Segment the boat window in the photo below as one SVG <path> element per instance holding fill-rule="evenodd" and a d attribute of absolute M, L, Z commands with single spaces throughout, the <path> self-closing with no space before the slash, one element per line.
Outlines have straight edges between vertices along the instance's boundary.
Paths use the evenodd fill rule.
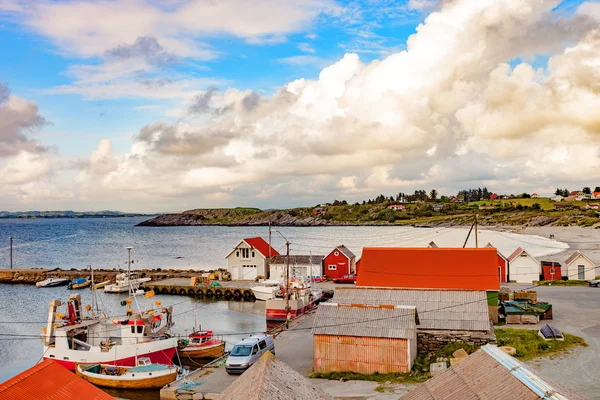
<path fill-rule="evenodd" d="M 135 332 L 135 326 L 131 326 L 130 329 L 131 329 L 131 333 L 134 334 Z"/>
<path fill-rule="evenodd" d="M 262 350 L 266 348 L 266 344 L 264 340 L 262 341 L 260 341 L 258 345 L 259 345 L 260 350 Z"/>
<path fill-rule="evenodd" d="M 137 326 L 137 332 L 138 334 L 142 334 L 143 332 L 144 327 L 142 326 Z"/>
<path fill-rule="evenodd" d="M 193 340 L 192 338 L 192 343 L 196 344 L 201 343 L 200 339 L 196 338 L 194 338 Z"/>
<path fill-rule="evenodd" d="M 246 345 L 235 345 L 230 354 L 232 356 L 246 356 L 250 355 L 252 350 L 252 346 Z"/>

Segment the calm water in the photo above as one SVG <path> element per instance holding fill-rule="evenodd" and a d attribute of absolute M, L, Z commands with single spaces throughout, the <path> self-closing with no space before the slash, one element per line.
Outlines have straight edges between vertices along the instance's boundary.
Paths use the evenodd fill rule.
<path fill-rule="evenodd" d="M 145 218 L 104 218 L 100 219 L 72 219 L 0 220 L 0 268 L 7 268 L 9 264 L 9 236 L 14 237 L 13 250 L 13 263 L 16 268 L 84 268 L 90 264 L 97 268 L 126 267 L 127 255 L 125 246 L 133 246 L 132 254 L 136 268 L 158 268 L 213 269 L 226 266 L 225 257 L 242 238 L 257 236 L 268 237 L 268 229 L 264 227 L 134 227 Z M 467 229 L 455 228 L 369 227 L 282 227 L 276 229 L 291 242 L 291 254 L 327 254 L 337 245 L 344 243 L 359 257 L 364 246 L 386 246 L 423 247 L 433 240 L 441 247 L 461 247 L 467 235 Z M 482 230 L 478 236 L 481 245 L 491 242 L 507 255 L 520 245 L 536 256 L 562 251 L 567 245 L 543 238 Z M 285 241 L 279 233 L 273 232 L 273 245 L 277 250 L 284 251 Z M 472 234 L 468 246 L 475 247 Z"/>

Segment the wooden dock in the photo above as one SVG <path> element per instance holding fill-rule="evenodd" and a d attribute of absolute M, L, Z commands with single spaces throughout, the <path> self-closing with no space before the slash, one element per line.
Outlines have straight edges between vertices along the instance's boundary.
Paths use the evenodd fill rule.
<path fill-rule="evenodd" d="M 195 286 L 185 285 L 169 285 L 161 284 L 160 281 L 155 282 L 151 281 L 142 285 L 142 287 L 145 291 L 149 291 L 153 290 L 155 294 L 170 295 L 175 295 L 212 298 L 220 300 L 249 301 L 255 301 L 256 299 L 252 290 L 248 287 L 233 287 L 229 285 L 225 286 L 207 286 L 199 285 Z"/>

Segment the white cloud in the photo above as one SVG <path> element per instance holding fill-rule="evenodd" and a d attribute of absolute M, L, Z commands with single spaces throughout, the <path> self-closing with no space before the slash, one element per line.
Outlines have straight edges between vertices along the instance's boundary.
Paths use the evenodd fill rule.
<path fill-rule="evenodd" d="M 286 64 L 296 66 L 312 66 L 322 68 L 327 65 L 329 61 L 317 56 L 311 55 L 300 55 L 296 56 L 292 56 L 279 59 L 278 62 Z"/>
<path fill-rule="evenodd" d="M 308 43 L 299 43 L 298 46 L 297 46 L 300 51 L 307 53 L 311 53 L 311 54 L 315 53 L 315 49 Z"/>

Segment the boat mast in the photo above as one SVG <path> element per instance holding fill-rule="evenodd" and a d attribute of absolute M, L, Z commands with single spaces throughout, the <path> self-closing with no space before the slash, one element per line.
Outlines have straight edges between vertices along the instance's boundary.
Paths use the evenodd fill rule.
<path fill-rule="evenodd" d="M 91 271 L 91 280 L 92 300 L 92 317 L 93 317 L 97 316 L 99 311 L 96 297 L 95 290 L 94 273 L 92 265 L 88 265 Z M 96 310 L 96 314 L 95 316 L 93 310 L 95 306 Z"/>
<path fill-rule="evenodd" d="M 128 272 L 127 276 L 128 290 L 128 296 L 130 297 L 132 296 L 131 283 L 130 277 L 131 273 L 130 269 L 131 261 L 131 253 L 132 247 L 130 246 L 127 247 L 128 253 Z"/>

